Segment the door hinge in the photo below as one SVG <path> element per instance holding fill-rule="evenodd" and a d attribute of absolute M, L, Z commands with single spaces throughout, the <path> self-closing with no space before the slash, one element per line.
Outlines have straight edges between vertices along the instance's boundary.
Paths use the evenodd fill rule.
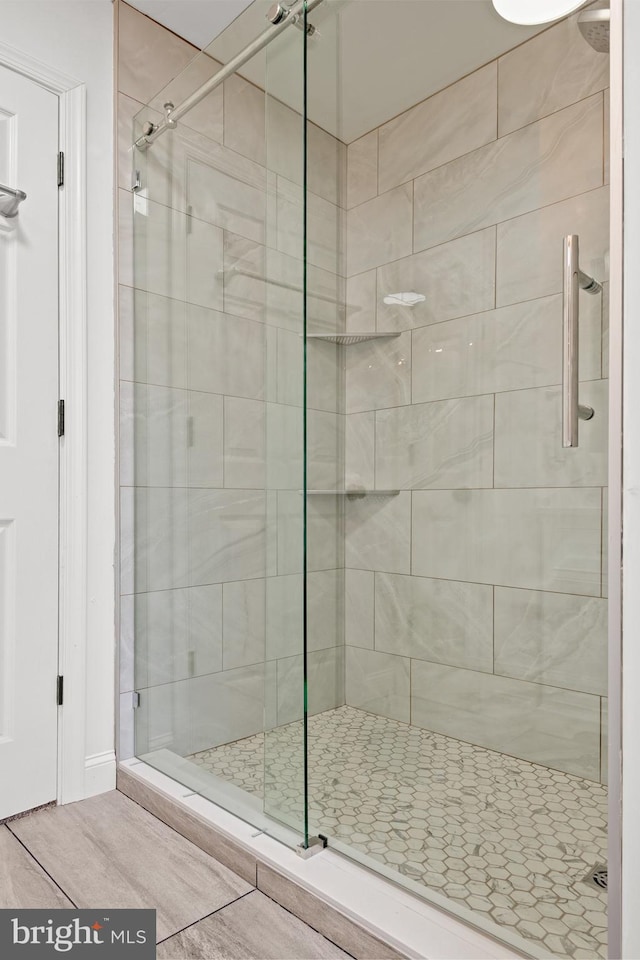
<path fill-rule="evenodd" d="M 58 437 L 64 436 L 65 430 L 65 402 L 62 398 L 58 402 Z"/>
<path fill-rule="evenodd" d="M 57 156 L 57 186 L 60 187 L 64 185 L 64 154 L 61 150 Z"/>
<path fill-rule="evenodd" d="M 63 705 L 63 686 L 64 676 L 57 676 L 56 689 L 56 701 L 58 706 Z"/>

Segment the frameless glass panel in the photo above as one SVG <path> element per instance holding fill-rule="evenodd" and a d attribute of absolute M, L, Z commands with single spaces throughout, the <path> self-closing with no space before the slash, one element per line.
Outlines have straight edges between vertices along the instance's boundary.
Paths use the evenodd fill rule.
<path fill-rule="evenodd" d="M 344 459 L 341 471 L 345 581 L 345 696 L 308 718 L 310 829 L 328 836 L 330 845 L 533 954 L 606 956 L 606 838 L 605 744 L 607 659 L 606 567 L 603 555 L 607 468 L 607 358 L 608 178 L 606 165 L 608 57 L 588 46 L 574 16 L 542 31 L 505 24 L 476 2 L 324 2 L 318 12 L 317 58 L 309 68 L 308 115 L 348 145 L 346 178 L 332 180 L 348 223 L 340 272 L 346 276 L 344 337 L 336 348 L 343 382 Z M 596 411 L 592 419 L 578 421 L 579 446 L 563 447 L 563 239 L 579 235 L 579 268 L 604 285 L 579 292 L 578 403 Z M 309 167 L 329 172 L 320 144 L 310 146 Z M 326 602 L 309 623 L 326 640 Z M 318 210 L 327 197 L 324 183 L 308 193 Z M 309 702 L 320 695 L 323 681 L 310 675 Z"/>
<path fill-rule="evenodd" d="M 140 701 L 136 714 L 136 755 L 205 796 L 290 843 L 299 843 L 303 834 L 302 740 L 290 754 L 301 798 L 286 808 L 271 793 L 272 781 L 265 774 L 265 740 L 291 723 L 301 729 L 302 679 L 298 676 L 303 644 L 302 617 L 303 286 L 301 216 L 302 155 L 301 76 L 303 34 L 292 28 L 269 54 L 270 63 L 282 56 L 301 73 L 294 87 L 298 100 L 284 118 L 291 148 L 281 149 L 283 130 L 275 141 L 269 130 L 284 120 L 266 91 L 265 52 L 257 69 L 261 86 L 233 74 L 145 150 L 132 152 L 140 183 L 134 193 L 134 379 L 130 399 L 134 460 L 131 470 L 131 522 L 135 524 L 134 569 L 127 599 L 134 611 L 135 682 Z M 159 122 L 165 103 L 178 104 L 221 68 L 221 62 L 203 53 L 139 114 L 136 137 L 147 121 Z M 256 36 L 267 28 L 266 3 L 252 6 L 251 28 Z M 218 40 L 217 49 L 227 62 L 251 37 L 240 42 Z"/>
<path fill-rule="evenodd" d="M 268 199 L 264 273 L 265 279 L 265 324 L 270 349 L 266 383 L 266 490 L 268 561 L 266 588 L 266 639 L 264 765 L 264 811 L 307 837 L 305 776 L 306 728 L 304 687 L 305 643 L 305 433 L 305 273 L 304 252 L 305 206 L 304 187 L 305 165 L 304 33 L 292 26 L 269 44 L 265 51 L 265 148 Z M 279 95 L 284 83 L 286 92 L 284 101 Z"/>

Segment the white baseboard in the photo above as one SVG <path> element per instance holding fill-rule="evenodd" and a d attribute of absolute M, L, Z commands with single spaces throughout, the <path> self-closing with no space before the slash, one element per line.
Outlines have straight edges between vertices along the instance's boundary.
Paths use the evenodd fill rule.
<path fill-rule="evenodd" d="M 84 793 L 85 799 L 98 794 L 114 790 L 116 786 L 116 753 L 112 750 L 86 757 L 85 762 Z"/>

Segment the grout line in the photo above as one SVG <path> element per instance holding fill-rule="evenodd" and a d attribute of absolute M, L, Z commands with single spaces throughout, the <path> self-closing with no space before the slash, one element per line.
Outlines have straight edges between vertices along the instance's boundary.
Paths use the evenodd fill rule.
<path fill-rule="evenodd" d="M 38 865 L 46 875 L 72 904 L 74 908 L 79 909 L 79 906 L 49 872 L 37 858 L 27 845 L 11 828 L 11 823 L 15 821 L 10 821 L 5 824 L 11 833 L 24 849 L 27 853 Z"/>
<path fill-rule="evenodd" d="M 391 191 L 407 184 L 412 180 L 417 180 L 430 175 L 436 171 L 441 170 L 461 160 L 469 157 L 483 150 L 487 150 L 533 126 L 544 123 L 549 119 L 598 97 L 603 98 L 603 88 L 557 109 L 543 116 L 535 118 L 520 126 L 506 132 L 502 135 L 481 143 L 474 147 L 435 166 L 416 174 L 389 187 L 377 196 L 383 196 Z M 372 201 L 366 200 L 350 209 L 354 209 Z M 416 104 L 404 112 L 409 112 L 420 104 Z"/>
<path fill-rule="evenodd" d="M 247 897 L 256 892 L 256 887 L 239 896 L 208 914 L 178 930 L 166 937 L 161 941 L 157 941 L 157 945 L 167 942 L 202 922 L 218 914 L 233 904 Z"/>

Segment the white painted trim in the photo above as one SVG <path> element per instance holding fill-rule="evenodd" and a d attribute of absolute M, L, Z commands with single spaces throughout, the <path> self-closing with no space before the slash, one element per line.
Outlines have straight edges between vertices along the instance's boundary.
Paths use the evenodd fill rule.
<path fill-rule="evenodd" d="M 65 154 L 65 185 L 59 192 L 59 265 L 60 395 L 66 402 L 65 436 L 60 443 L 59 555 L 60 559 L 59 604 L 59 672 L 65 677 L 64 706 L 59 711 L 58 746 L 58 802 L 63 803 L 84 798 L 85 788 L 97 778 L 86 773 L 96 765 L 85 763 L 86 720 L 87 548 L 87 364 L 86 167 L 86 85 L 10 46 L 0 42 L 0 64 L 19 73 L 58 96 L 59 100 L 59 147 Z"/>
<path fill-rule="evenodd" d="M 85 761 L 83 797 L 86 798 L 112 790 L 116 774 L 116 760 L 115 751 L 113 750 L 87 757 Z"/>
<path fill-rule="evenodd" d="M 86 90 L 83 84 L 60 95 L 60 146 L 65 155 L 65 184 L 60 192 L 60 396 L 65 399 L 65 434 L 60 443 L 60 615 L 59 672 L 64 678 L 64 705 L 59 711 L 59 759 L 58 802 L 65 803 L 85 797 L 87 586 L 87 345 L 86 182 Z"/>
<path fill-rule="evenodd" d="M 417 960 L 505 960 L 532 956 L 529 951 L 523 953 L 460 921 L 345 857 L 329 849 L 307 860 L 300 858 L 293 850 L 242 820 L 139 760 L 133 759 L 119 764 L 130 774 L 166 793 L 175 803 L 206 821 L 259 859 L 296 883 L 408 957 Z"/>

